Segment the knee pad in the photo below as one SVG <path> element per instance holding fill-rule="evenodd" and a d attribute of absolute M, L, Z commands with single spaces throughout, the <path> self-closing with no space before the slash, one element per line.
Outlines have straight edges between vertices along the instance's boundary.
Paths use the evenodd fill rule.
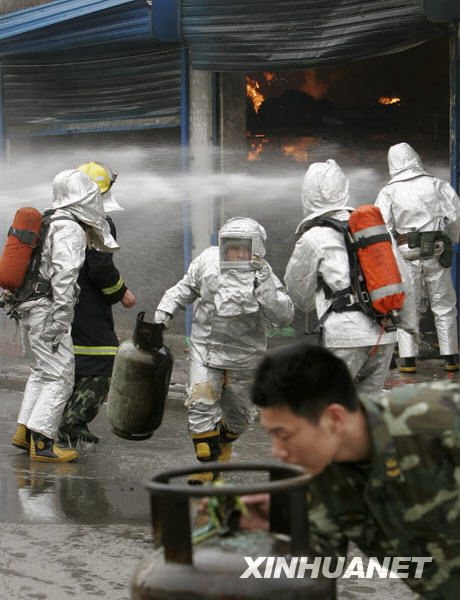
<path fill-rule="evenodd" d="M 239 436 L 240 434 L 235 433 L 230 430 L 226 425 L 222 419 L 221 420 L 219 424 L 220 426 L 220 430 L 219 441 L 224 444 L 231 443 L 236 440 Z"/>
<path fill-rule="evenodd" d="M 214 430 L 214 431 L 201 434 L 191 434 L 192 440 L 194 444 L 197 459 L 203 462 L 207 462 L 216 461 L 220 455 L 219 434 L 219 429 Z"/>

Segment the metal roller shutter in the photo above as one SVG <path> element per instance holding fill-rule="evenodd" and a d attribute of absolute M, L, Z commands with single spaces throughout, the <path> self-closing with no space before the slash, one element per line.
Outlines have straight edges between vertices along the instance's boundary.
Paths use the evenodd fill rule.
<path fill-rule="evenodd" d="M 315 68 L 403 50 L 427 41 L 441 34 L 442 30 L 428 21 L 421 13 L 420 0 L 255 0 L 250 2 L 246 0 L 181 0 L 181 36 L 191 48 L 191 61 L 194 68 L 215 71 L 297 70 Z"/>
<path fill-rule="evenodd" d="M 177 46 L 149 43 L 114 45 L 83 50 L 39 54 L 8 56 L 3 59 L 3 97 L 5 121 L 6 136 L 54 134 L 110 130 L 175 126 L 180 125 L 181 97 L 181 61 L 180 50 Z"/>

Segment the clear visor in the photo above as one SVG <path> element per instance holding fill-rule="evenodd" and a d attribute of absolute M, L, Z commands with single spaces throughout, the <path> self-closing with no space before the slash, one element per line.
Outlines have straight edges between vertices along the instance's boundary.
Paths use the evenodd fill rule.
<path fill-rule="evenodd" d="M 253 248 L 253 237 L 226 237 L 222 236 L 220 239 L 220 263 L 222 268 L 243 269 L 250 269 L 252 257 L 254 253 Z"/>
<path fill-rule="evenodd" d="M 101 163 L 99 163 L 106 171 L 109 178 L 109 189 L 112 187 L 116 180 L 118 176 L 118 172 L 111 169 L 108 165 Z"/>

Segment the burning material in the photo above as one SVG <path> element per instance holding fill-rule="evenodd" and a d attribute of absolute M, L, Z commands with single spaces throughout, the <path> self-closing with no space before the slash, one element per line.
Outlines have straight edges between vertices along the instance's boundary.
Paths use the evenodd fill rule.
<path fill-rule="evenodd" d="M 321 138 L 311 137 L 300 137 L 302 138 L 290 140 L 290 141 L 281 147 L 285 157 L 292 157 L 296 161 L 302 163 L 308 163 L 309 159 L 309 154 L 312 147 L 317 146 L 321 144 Z"/>
<path fill-rule="evenodd" d="M 259 138 L 251 141 L 247 159 L 250 162 L 260 160 L 260 155 L 263 150 L 264 144 L 268 142 L 268 138 L 267 138 L 262 135 L 256 135 L 255 138 Z"/>
<path fill-rule="evenodd" d="M 303 91 L 312 97 L 316 100 L 323 99 L 327 91 L 327 83 L 320 79 L 318 72 L 314 70 L 307 70 L 304 74 L 304 80 L 300 88 L 302 92 Z"/>
<path fill-rule="evenodd" d="M 320 146 L 322 139 L 318 137 L 304 136 L 299 138 L 291 136 L 280 139 L 278 136 L 272 137 L 261 134 L 253 136 L 249 136 L 248 162 L 258 161 L 262 160 L 264 152 L 278 153 L 281 152 L 285 158 L 291 159 L 303 164 L 308 164 L 311 160 L 311 154 L 313 147 Z"/>
<path fill-rule="evenodd" d="M 255 112 L 257 113 L 259 109 L 260 105 L 261 105 L 265 98 L 260 91 L 260 87 L 258 82 L 254 79 L 247 77 L 246 80 L 246 84 L 247 96 L 252 100 Z"/>
<path fill-rule="evenodd" d="M 379 103 L 382 105 L 386 105 L 399 104 L 401 100 L 401 98 L 399 97 L 385 97 L 383 96 L 379 98 Z"/>

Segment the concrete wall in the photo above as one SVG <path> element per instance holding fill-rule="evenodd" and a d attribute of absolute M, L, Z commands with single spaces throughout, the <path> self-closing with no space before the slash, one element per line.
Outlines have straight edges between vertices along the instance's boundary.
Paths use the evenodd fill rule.
<path fill-rule="evenodd" d="M 219 94 L 220 110 L 219 129 L 220 147 L 223 152 L 222 161 L 222 172 L 240 172 L 246 164 L 247 159 L 246 118 L 246 77 L 244 73 L 229 73 L 221 73 Z"/>
<path fill-rule="evenodd" d="M 212 124 L 212 72 L 200 71 L 190 68 L 190 170 L 192 175 L 203 177 L 212 174 L 212 141 L 213 137 Z M 192 259 L 197 256 L 210 245 L 213 228 L 213 202 L 211 198 L 204 199 L 201 188 L 197 188 L 191 191 L 190 204 L 190 213 L 192 236 Z"/>
<path fill-rule="evenodd" d="M 203 176 L 215 173 L 241 173 L 246 169 L 247 151 L 246 126 L 246 102 L 245 75 L 241 73 L 220 73 L 217 85 L 216 112 L 217 116 L 216 123 L 213 123 L 213 78 L 211 72 L 191 69 L 190 74 L 190 173 Z M 226 197 L 220 194 L 213 199 L 203 199 L 201 190 L 197 188 L 191 199 L 192 256 L 195 257 L 210 245 L 212 235 L 228 215 L 225 207 Z M 214 133 L 217 140 L 217 147 L 213 147 Z M 239 213 L 245 213 L 244 207 Z M 216 131 L 212 131 L 215 125 Z"/>

